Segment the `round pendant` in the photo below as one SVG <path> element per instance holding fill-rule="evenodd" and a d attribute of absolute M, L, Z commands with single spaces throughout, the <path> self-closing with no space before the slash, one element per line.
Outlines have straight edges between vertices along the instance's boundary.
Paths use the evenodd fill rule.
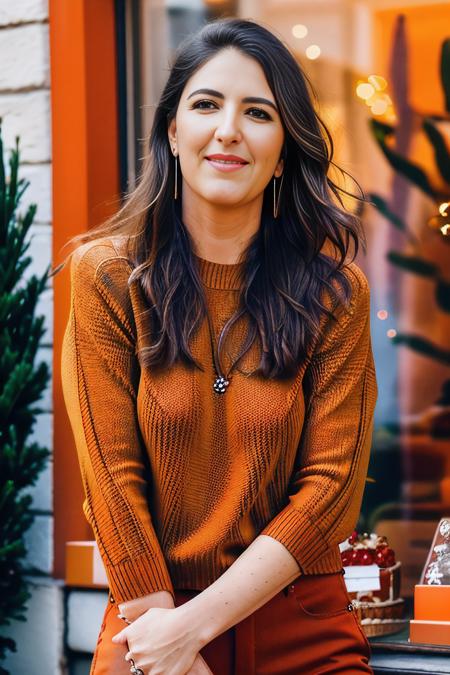
<path fill-rule="evenodd" d="M 223 377 L 224 376 L 220 376 L 215 379 L 213 386 L 214 391 L 217 393 L 221 394 L 225 393 L 226 389 L 230 382 Z"/>

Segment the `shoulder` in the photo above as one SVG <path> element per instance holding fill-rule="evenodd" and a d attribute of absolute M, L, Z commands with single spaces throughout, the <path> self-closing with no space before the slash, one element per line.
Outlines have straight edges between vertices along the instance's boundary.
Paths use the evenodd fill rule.
<path fill-rule="evenodd" d="M 353 261 L 345 266 L 343 272 L 350 285 L 350 310 L 357 308 L 369 310 L 370 302 L 370 286 L 366 275 L 359 265 Z"/>
<path fill-rule="evenodd" d="M 336 294 L 327 290 L 325 294 L 324 306 L 331 312 L 334 318 L 324 314 L 321 319 L 321 325 L 315 346 L 316 353 L 326 353 L 335 349 L 341 343 L 357 341 L 361 336 L 370 330 L 370 289 L 367 277 L 359 265 L 352 261 L 345 264 L 341 271 L 340 278 L 334 278 L 331 284 L 341 299 L 336 299 Z M 343 291 L 343 277 L 346 284 L 349 296 L 348 303 L 342 299 Z"/>
<path fill-rule="evenodd" d="M 359 265 L 353 261 L 346 263 L 331 283 L 335 293 L 332 295 L 328 289 L 325 293 L 325 306 L 335 313 L 342 314 L 353 314 L 355 309 L 368 309 L 370 304 L 370 286 L 366 275 Z M 344 302 L 343 297 L 345 289 L 348 293 L 348 303 Z M 341 300 L 336 298 L 336 292 L 343 299 Z M 346 289 L 343 288 L 345 282 Z"/>
<path fill-rule="evenodd" d="M 370 294 L 370 289 L 368 280 L 366 275 L 359 265 L 353 261 L 346 264 L 344 271 L 352 286 L 352 290 L 356 297 L 360 295 L 365 295 Z"/>
<path fill-rule="evenodd" d="M 100 294 L 104 299 L 113 300 L 123 307 L 127 303 L 129 294 L 128 281 L 132 269 L 132 265 L 127 256 L 126 237 L 122 236 L 107 236 L 83 243 L 73 252 L 71 260 L 71 285 L 74 296 L 85 296 L 89 294 Z"/>
<path fill-rule="evenodd" d="M 109 236 L 107 237 L 101 237 L 81 244 L 73 253 L 71 263 L 72 272 L 76 272 L 78 276 L 88 275 L 96 277 L 101 274 L 101 270 L 106 267 L 127 267 L 131 268 L 131 264 L 126 254 L 126 237 L 122 236 Z"/>

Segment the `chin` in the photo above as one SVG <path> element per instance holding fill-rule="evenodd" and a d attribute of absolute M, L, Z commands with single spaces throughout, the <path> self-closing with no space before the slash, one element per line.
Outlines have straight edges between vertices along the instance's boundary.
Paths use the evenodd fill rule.
<path fill-rule="evenodd" d="M 224 190 L 215 190 L 205 193 L 200 193 L 203 199 L 213 205 L 227 207 L 235 206 L 241 203 L 243 199 L 243 195 L 229 194 L 231 195 L 224 194 Z"/>

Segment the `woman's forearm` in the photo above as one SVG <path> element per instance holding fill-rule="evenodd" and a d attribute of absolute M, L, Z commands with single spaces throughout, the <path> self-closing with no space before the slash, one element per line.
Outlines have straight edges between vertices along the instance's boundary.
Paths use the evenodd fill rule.
<path fill-rule="evenodd" d="M 245 618 L 267 602 L 300 574 L 298 563 L 285 546 L 270 536 L 259 535 L 229 568 L 214 582 L 199 594 L 176 610 L 183 613 L 188 625 L 196 627 L 202 643 L 207 644 L 218 635 Z"/>

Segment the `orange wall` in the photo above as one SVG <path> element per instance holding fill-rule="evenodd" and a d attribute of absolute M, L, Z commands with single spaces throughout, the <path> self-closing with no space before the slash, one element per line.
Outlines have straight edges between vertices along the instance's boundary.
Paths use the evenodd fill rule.
<path fill-rule="evenodd" d="M 60 250 L 72 235 L 78 234 L 99 223 L 113 211 L 119 192 L 118 131 L 114 0 L 72 0 L 65 2 L 49 0 L 51 79 L 52 151 L 53 227 L 53 266 L 58 265 L 70 249 Z M 60 376 L 61 345 L 69 311 L 70 291 L 68 268 L 54 278 L 54 343 L 53 366 L 54 451 L 54 482 L 55 554 L 54 575 L 60 578 L 64 576 L 64 547 L 67 540 L 93 538 L 82 512 L 83 494 L 75 447 L 63 399 Z"/>
<path fill-rule="evenodd" d="M 409 81 L 410 101 L 413 107 L 419 111 L 444 111 L 444 102 L 439 74 L 440 51 L 443 40 L 450 37 L 450 2 L 422 6 L 402 7 L 397 9 L 381 10 L 375 12 L 375 25 L 374 46 L 376 51 L 374 60 L 377 74 L 383 75 L 389 81 L 388 65 L 392 42 L 394 23 L 398 15 L 403 14 L 406 18 L 406 31 L 408 46 Z"/>

